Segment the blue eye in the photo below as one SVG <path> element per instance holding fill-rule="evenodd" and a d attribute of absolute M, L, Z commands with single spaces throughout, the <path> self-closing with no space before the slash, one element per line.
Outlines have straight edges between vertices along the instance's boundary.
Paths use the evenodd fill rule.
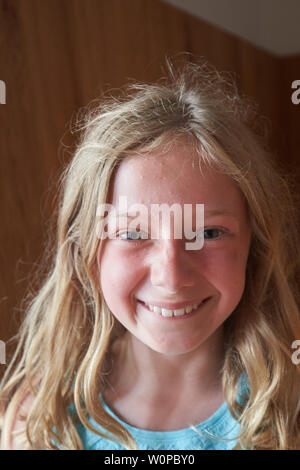
<path fill-rule="evenodd" d="M 210 235 L 208 238 L 205 238 L 205 233 L 209 233 L 211 234 L 213 232 L 222 232 L 222 234 L 225 234 L 225 231 L 221 229 L 217 228 L 212 228 L 208 229 L 205 229 L 204 232 L 204 239 L 209 240 L 215 240 L 219 238 L 220 238 L 220 236 L 218 237 L 214 237 Z"/>
<path fill-rule="evenodd" d="M 141 236 L 142 232 L 132 231 L 134 232 L 125 232 L 121 234 L 120 233 L 120 237 L 123 235 L 134 234 L 134 236 L 132 237 L 121 238 L 121 239 L 125 240 L 134 241 L 138 241 L 142 239 L 143 238 L 138 238 Z M 144 237 L 143 239 L 145 239 Z"/>
<path fill-rule="evenodd" d="M 222 237 L 226 232 L 227 231 L 217 228 L 211 228 L 209 229 L 205 229 L 204 231 L 204 239 L 209 241 L 210 240 L 214 241 Z M 147 239 L 147 235 L 144 237 L 142 237 L 143 232 L 131 231 L 133 232 L 124 232 L 120 234 L 120 238 L 124 240 L 133 241 L 139 241 Z M 212 234 L 216 234 L 216 232 L 222 234 L 219 236 L 215 236 Z M 126 238 L 122 237 L 122 235 L 126 235 Z M 206 236 L 205 238 L 205 234 L 208 234 L 207 238 Z"/>

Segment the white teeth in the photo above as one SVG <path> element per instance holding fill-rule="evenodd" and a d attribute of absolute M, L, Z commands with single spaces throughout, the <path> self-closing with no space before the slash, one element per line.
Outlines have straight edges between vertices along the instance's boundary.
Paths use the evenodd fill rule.
<path fill-rule="evenodd" d="M 185 314 L 185 309 L 183 308 L 175 310 L 174 311 L 174 316 L 180 316 Z"/>
<path fill-rule="evenodd" d="M 156 313 L 161 313 L 161 308 L 154 306 L 153 307 L 153 311 Z"/>
<path fill-rule="evenodd" d="M 148 304 L 146 304 L 149 309 L 154 312 L 157 313 L 161 314 L 162 316 L 169 317 L 174 315 L 175 316 L 180 316 L 185 314 L 186 313 L 190 313 L 192 310 L 197 309 L 202 302 L 198 303 L 200 304 L 195 304 L 187 306 L 187 307 L 175 310 L 171 310 Z"/>
<path fill-rule="evenodd" d="M 162 316 L 172 316 L 172 310 L 170 310 L 162 308 L 161 311 Z"/>

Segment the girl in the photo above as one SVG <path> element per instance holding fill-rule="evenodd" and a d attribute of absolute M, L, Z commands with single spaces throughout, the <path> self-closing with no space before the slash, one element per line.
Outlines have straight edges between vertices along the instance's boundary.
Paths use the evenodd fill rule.
<path fill-rule="evenodd" d="M 189 63 L 177 72 L 169 65 L 169 78 L 154 85 L 132 85 L 122 99 L 110 99 L 86 113 L 76 126 L 82 133 L 74 157 L 63 175 L 56 244 L 48 274 L 38 292 L 30 301 L 19 334 L 18 346 L 1 383 L 2 448 L 93 449 L 296 449 L 300 447 L 299 368 L 292 360 L 292 343 L 299 338 L 299 266 L 298 223 L 291 179 L 288 184 L 257 136 L 250 129 L 257 117 L 249 103 L 238 96 L 234 85 L 206 64 Z M 188 203 L 192 206 L 189 222 L 197 229 L 196 204 L 204 206 L 204 229 L 195 238 L 203 242 L 201 248 L 187 250 L 185 236 L 174 237 L 174 224 L 163 223 L 161 228 L 149 217 L 154 204 L 166 204 L 169 209 L 175 202 L 183 210 Z M 146 209 L 136 225 L 127 226 L 135 203 Z M 108 220 L 117 222 L 107 225 L 99 215 L 99 208 L 108 203 L 115 209 Z M 130 210 L 117 219 L 124 197 Z M 185 224 L 183 214 L 179 221 Z"/>

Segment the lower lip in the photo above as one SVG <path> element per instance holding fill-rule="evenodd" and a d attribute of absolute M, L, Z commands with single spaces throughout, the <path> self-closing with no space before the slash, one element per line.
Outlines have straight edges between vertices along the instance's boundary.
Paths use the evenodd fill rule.
<path fill-rule="evenodd" d="M 210 296 L 209 298 L 207 298 L 200 304 L 198 308 L 194 310 L 189 313 L 185 313 L 184 315 L 173 316 L 175 315 L 169 316 L 163 316 L 163 315 L 156 312 L 150 310 L 146 304 L 138 300 L 138 303 L 145 309 L 156 317 L 162 320 L 166 320 L 170 321 L 177 320 L 185 320 L 194 316 L 198 314 L 200 310 L 202 310 L 211 298 Z"/>

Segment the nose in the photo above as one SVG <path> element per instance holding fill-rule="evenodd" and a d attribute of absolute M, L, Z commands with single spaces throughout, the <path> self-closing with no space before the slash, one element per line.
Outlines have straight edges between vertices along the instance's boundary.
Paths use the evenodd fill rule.
<path fill-rule="evenodd" d="M 155 258 L 151 267 L 151 281 L 154 286 L 160 287 L 172 294 L 178 293 L 182 288 L 192 286 L 195 284 L 195 274 L 182 240 L 175 240 L 161 240 L 161 243 L 158 254 Z"/>

